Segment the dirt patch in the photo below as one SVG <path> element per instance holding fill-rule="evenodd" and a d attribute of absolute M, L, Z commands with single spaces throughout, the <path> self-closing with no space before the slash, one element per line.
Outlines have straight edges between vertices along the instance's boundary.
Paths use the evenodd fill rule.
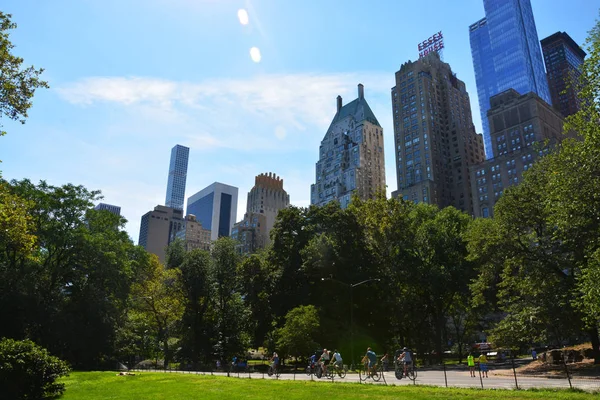
<path fill-rule="evenodd" d="M 533 361 L 526 365 L 516 368 L 517 375 L 521 375 L 554 378 L 566 378 L 566 373 L 564 364 L 555 365 L 547 363 L 543 363 L 539 361 Z M 581 362 L 567 364 L 568 369 L 571 377 L 595 379 L 600 379 L 600 365 L 594 365 L 593 360 L 589 359 L 586 359 Z M 504 376 L 512 376 L 513 374 L 512 370 L 500 370 L 495 371 L 495 375 Z"/>

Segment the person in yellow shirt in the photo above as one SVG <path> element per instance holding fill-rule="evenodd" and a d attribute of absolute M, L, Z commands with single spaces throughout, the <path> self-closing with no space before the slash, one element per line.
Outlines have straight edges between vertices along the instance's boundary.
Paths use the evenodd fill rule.
<path fill-rule="evenodd" d="M 473 355 L 470 353 L 469 352 L 467 359 L 469 369 L 471 378 L 472 377 L 475 377 L 475 363 Z"/>
<path fill-rule="evenodd" d="M 487 364 L 488 362 L 487 358 L 486 353 L 482 353 L 479 358 L 479 362 L 480 370 L 484 377 L 488 378 L 488 368 Z"/>

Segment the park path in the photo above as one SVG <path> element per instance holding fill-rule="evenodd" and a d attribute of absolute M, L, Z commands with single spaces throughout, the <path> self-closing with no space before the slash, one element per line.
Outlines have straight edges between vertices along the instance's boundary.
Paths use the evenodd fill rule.
<path fill-rule="evenodd" d="M 481 388 L 483 382 L 483 388 L 490 389 L 516 389 L 514 376 L 495 376 L 492 371 L 488 378 L 470 377 L 468 372 L 452 370 L 446 371 L 446 378 L 443 371 L 433 370 L 419 370 L 417 380 L 413 382 L 405 378 L 401 380 L 396 379 L 393 371 L 384 373 L 384 378 L 377 383 L 369 379 L 363 383 L 401 386 L 408 385 L 419 385 L 446 386 L 446 379 L 448 387 L 474 388 Z M 233 378 L 248 379 L 315 381 L 323 384 L 341 382 L 356 383 L 360 382 L 358 374 L 349 374 L 343 379 L 336 376 L 333 380 L 324 378 L 319 379 L 315 376 L 308 376 L 304 373 L 285 373 L 277 378 L 259 372 L 245 373 L 232 372 L 228 375 Z M 533 388 L 547 389 L 570 388 L 567 378 L 560 379 L 554 378 L 532 377 L 517 376 L 519 389 L 529 389 Z M 573 388 L 589 391 L 600 391 L 600 379 L 571 378 Z M 202 372 L 194 371 L 134 370 L 142 372 L 173 373 L 224 376 L 228 376 L 227 372 Z"/>

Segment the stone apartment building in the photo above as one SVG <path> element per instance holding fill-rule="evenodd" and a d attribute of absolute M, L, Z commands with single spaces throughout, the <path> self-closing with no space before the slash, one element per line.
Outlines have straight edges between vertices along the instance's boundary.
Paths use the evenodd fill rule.
<path fill-rule="evenodd" d="M 321 206 L 335 200 L 339 201 L 343 208 L 348 206 L 354 193 L 364 200 L 372 198 L 380 191 L 385 190 L 385 174 L 383 129 L 366 101 L 364 94 L 364 85 L 358 84 L 358 98 L 343 106 L 341 95 L 337 97 L 337 111 L 321 143 L 319 150 L 319 159 L 316 164 L 315 182 L 311 187 L 311 204 Z"/>
<path fill-rule="evenodd" d="M 391 89 L 398 191 L 392 193 L 394 197 L 400 196 L 405 200 L 435 204 L 441 207 L 452 206 L 473 215 L 473 202 L 470 182 L 469 167 L 485 160 L 482 135 L 476 133 L 472 120 L 470 101 L 464 82 L 457 78 L 448 64 L 442 61 L 435 51 L 417 60 L 404 63 L 396 74 L 396 86 Z"/>
<path fill-rule="evenodd" d="M 562 133 L 563 127 L 563 119 L 559 111 L 552 107 L 536 94 L 532 92 L 522 95 L 513 89 L 509 89 L 492 97 L 490 101 L 491 107 L 487 113 L 492 141 L 493 158 L 471 168 L 472 196 L 474 200 L 474 216 L 479 217 L 492 217 L 494 205 L 506 188 L 518 184 L 521 180 L 524 172 L 530 168 L 537 158 L 547 153 L 551 147 L 558 143 L 565 137 Z"/>

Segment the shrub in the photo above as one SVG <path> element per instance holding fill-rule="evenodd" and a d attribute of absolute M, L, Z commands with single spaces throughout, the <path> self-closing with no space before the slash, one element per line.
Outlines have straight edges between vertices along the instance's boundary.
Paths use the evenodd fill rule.
<path fill-rule="evenodd" d="M 51 398 L 64 393 L 64 384 L 54 382 L 60 377 L 68 375 L 69 369 L 67 364 L 30 340 L 18 341 L 10 339 L 1 339 L 0 344 L 0 388 L 2 398 L 13 399 L 23 399 L 34 400 Z"/>

